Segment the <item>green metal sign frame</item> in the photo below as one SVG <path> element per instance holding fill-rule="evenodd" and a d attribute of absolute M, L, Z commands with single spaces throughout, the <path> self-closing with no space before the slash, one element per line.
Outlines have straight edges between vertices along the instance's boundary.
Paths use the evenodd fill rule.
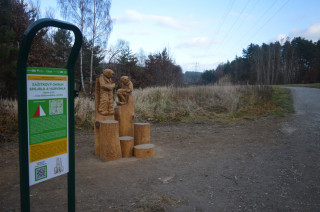
<path fill-rule="evenodd" d="M 25 32 L 23 38 L 20 48 L 17 66 L 18 86 L 18 108 L 19 130 L 19 150 L 20 172 L 20 193 L 21 211 L 27 212 L 30 211 L 30 200 L 29 177 L 28 139 L 27 96 L 27 79 L 26 75 L 27 71 L 27 61 L 33 39 L 38 31 L 46 27 L 55 27 L 73 31 L 75 37 L 75 41 L 67 63 L 68 75 L 68 101 L 69 121 L 68 125 L 69 143 L 69 161 L 68 184 L 68 212 L 75 211 L 75 166 L 74 131 L 74 69 L 75 63 L 82 45 L 82 34 L 78 27 L 72 24 L 58 20 L 46 18 L 40 19 L 30 25 Z"/>

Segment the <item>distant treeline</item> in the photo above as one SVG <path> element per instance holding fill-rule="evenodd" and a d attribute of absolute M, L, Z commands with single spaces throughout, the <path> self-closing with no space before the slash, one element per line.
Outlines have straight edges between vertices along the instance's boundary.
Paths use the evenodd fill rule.
<path fill-rule="evenodd" d="M 165 47 L 161 52 L 149 54 L 147 57 L 142 50 L 138 54 L 133 54 L 129 47 L 129 43 L 123 40 L 118 40 L 117 44 L 106 49 L 96 44 L 94 46 L 91 37 L 85 34 L 82 47 L 82 64 L 78 58 L 75 68 L 75 90 L 81 90 L 85 88 L 87 95 L 93 95 L 92 88 L 95 86 L 90 86 L 90 74 L 91 60 L 93 64 L 93 78 L 97 77 L 101 74 L 103 69 L 110 68 L 114 70 L 116 75 L 113 80 L 118 81 L 122 75 L 128 75 L 136 88 L 143 88 L 149 86 L 168 86 L 172 85 L 179 86 L 183 85 L 183 75 L 181 67 L 175 64 L 168 51 Z M 21 43 L 24 32 L 29 25 L 39 18 L 39 8 L 28 5 L 22 1 L 14 0 L 1 0 L 0 17 L 0 97 L 5 98 L 16 98 L 17 94 L 16 69 L 19 47 Z M 73 39 L 73 35 L 68 31 L 60 29 L 45 28 L 38 33 L 33 42 L 29 56 L 27 65 L 31 67 L 40 67 L 65 68 L 72 47 Z M 82 78 L 85 85 L 82 86 Z M 108 57 L 108 61 L 103 60 Z M 82 75 L 80 68 L 82 67 Z"/>
<path fill-rule="evenodd" d="M 259 84 L 269 85 L 278 84 L 301 83 L 311 83 L 320 82 L 320 40 L 313 42 L 300 37 L 298 37 L 291 40 L 287 39 L 284 43 L 277 42 L 259 45 L 251 44 L 245 49 L 243 51 L 243 57 L 236 57 L 233 61 L 221 64 L 215 69 L 211 70 L 207 70 L 201 75 L 202 82 L 207 84 L 215 82 L 225 75 L 230 76 L 232 81 L 236 83 Z"/>

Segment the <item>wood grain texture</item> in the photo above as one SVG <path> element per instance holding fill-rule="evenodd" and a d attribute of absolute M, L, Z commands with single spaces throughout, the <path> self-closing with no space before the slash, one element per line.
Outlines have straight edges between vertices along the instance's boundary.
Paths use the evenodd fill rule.
<path fill-rule="evenodd" d="M 151 143 L 150 142 L 150 124 L 148 123 L 135 123 L 134 126 L 134 145 L 147 144 Z"/>
<path fill-rule="evenodd" d="M 155 145 L 153 144 L 140 144 L 142 145 L 138 145 L 134 146 L 134 153 L 135 157 L 142 158 L 146 157 L 150 157 L 154 155 L 155 153 Z"/>
<path fill-rule="evenodd" d="M 122 157 L 120 141 L 118 131 L 119 133 L 119 128 L 118 121 L 112 120 L 106 120 L 108 121 L 104 121 L 100 122 L 100 130 L 99 128 L 100 134 L 99 133 L 100 141 L 100 159 L 104 161 L 109 161 L 118 159 Z"/>
<path fill-rule="evenodd" d="M 122 157 L 132 157 L 133 155 L 134 142 L 134 138 L 130 136 L 122 136 L 121 138 L 120 136 L 120 141 L 121 147 Z"/>

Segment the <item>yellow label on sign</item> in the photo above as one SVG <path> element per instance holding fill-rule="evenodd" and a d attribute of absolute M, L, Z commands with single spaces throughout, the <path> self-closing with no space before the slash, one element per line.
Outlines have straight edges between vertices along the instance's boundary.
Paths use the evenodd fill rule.
<path fill-rule="evenodd" d="M 63 77 L 51 76 L 28 76 L 27 79 L 30 80 L 43 80 L 58 81 L 67 81 L 67 77 Z"/>
<path fill-rule="evenodd" d="M 29 152 L 30 150 L 30 162 L 33 162 L 41 160 L 59 155 L 67 153 L 67 138 L 64 138 L 56 140 L 40 143 L 38 144 L 30 145 Z"/>

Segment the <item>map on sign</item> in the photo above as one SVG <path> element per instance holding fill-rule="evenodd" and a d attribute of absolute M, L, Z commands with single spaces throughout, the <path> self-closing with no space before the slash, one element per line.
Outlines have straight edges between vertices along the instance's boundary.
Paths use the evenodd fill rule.
<path fill-rule="evenodd" d="M 69 172 L 68 145 L 68 73 L 66 69 L 43 68 L 29 67 L 27 69 L 27 96 L 28 118 L 28 131 L 29 153 L 29 186 Z"/>
<path fill-rule="evenodd" d="M 49 113 L 50 115 L 63 114 L 63 100 L 61 99 L 57 99 L 59 100 L 50 100 L 49 103 Z"/>

